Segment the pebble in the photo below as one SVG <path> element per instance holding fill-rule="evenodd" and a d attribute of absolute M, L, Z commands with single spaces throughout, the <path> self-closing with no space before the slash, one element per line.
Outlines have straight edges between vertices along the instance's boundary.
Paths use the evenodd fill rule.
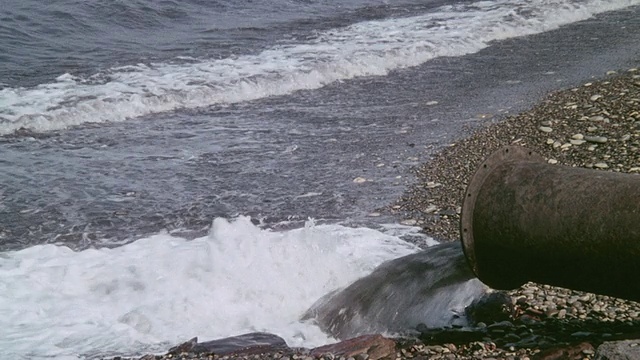
<path fill-rule="evenodd" d="M 602 95 L 598 94 L 591 96 L 590 99 L 592 101 L 596 101 L 603 97 Z"/>
<path fill-rule="evenodd" d="M 581 145 L 585 143 L 586 141 L 587 140 L 577 139 L 571 139 L 570 142 L 570 144 L 575 145 Z"/>
<path fill-rule="evenodd" d="M 430 188 L 429 189 L 441 186 L 442 184 L 436 182 L 430 181 L 431 182 L 427 182 L 426 187 L 426 188 Z"/>
<path fill-rule="evenodd" d="M 595 164 L 594 163 L 594 167 L 598 168 L 603 169 L 609 168 L 608 164 L 604 162 L 599 162 Z"/>
<path fill-rule="evenodd" d="M 436 105 L 440 102 L 437 101 L 429 101 L 425 103 L 427 106 L 431 106 Z"/>
<path fill-rule="evenodd" d="M 558 162 L 558 160 L 552 158 L 548 160 L 548 163 L 551 164 L 557 164 Z"/>
<path fill-rule="evenodd" d="M 403 225 L 409 226 L 413 226 L 417 224 L 417 221 L 414 219 L 406 219 L 399 222 Z"/>
<path fill-rule="evenodd" d="M 424 209 L 424 212 L 427 213 L 433 213 L 437 210 L 437 206 L 433 205 L 429 205 L 428 207 Z"/>
<path fill-rule="evenodd" d="M 540 125 L 539 130 L 543 132 L 548 133 L 552 132 L 554 130 L 550 127 L 546 126 L 541 126 Z"/>
<path fill-rule="evenodd" d="M 607 142 L 607 138 L 603 136 L 586 136 L 585 135 L 584 140 L 595 143 L 605 143 Z"/>
<path fill-rule="evenodd" d="M 582 140 L 584 139 L 584 135 L 579 133 L 572 135 L 572 139 L 577 140 Z"/>
<path fill-rule="evenodd" d="M 353 179 L 354 184 L 355 183 L 359 183 L 357 184 L 363 183 L 367 181 L 367 179 L 362 177 L 357 177 Z"/>

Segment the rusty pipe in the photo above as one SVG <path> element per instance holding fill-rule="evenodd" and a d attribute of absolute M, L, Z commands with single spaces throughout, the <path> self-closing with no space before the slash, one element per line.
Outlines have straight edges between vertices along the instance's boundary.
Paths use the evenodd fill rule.
<path fill-rule="evenodd" d="M 640 302 L 640 175 L 602 171 L 548 164 L 538 155 L 522 147 L 510 146 L 497 151 L 482 163 L 468 184 L 461 213 L 461 238 L 466 259 L 477 277 L 488 286 L 498 289 L 513 289 L 529 281 L 612 296 Z"/>

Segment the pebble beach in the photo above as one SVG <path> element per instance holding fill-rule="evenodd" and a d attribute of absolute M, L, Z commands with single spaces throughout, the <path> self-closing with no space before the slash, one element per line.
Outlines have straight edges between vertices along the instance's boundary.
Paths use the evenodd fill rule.
<path fill-rule="evenodd" d="M 390 205 L 387 211 L 422 227 L 425 233 L 441 241 L 459 241 L 460 200 L 468 181 L 479 164 L 493 152 L 506 145 L 520 145 L 542 155 L 550 165 L 592 168 L 598 171 L 610 171 L 640 174 L 640 69 L 625 69 L 606 73 L 601 79 L 552 93 L 532 108 L 519 114 L 499 119 L 481 128 L 469 130 L 469 136 L 449 145 L 415 169 L 416 182 L 397 203 Z M 478 323 L 472 329 L 448 329 L 424 331 L 418 338 L 395 338 L 395 347 L 380 354 L 381 344 L 363 348 L 360 353 L 321 353 L 308 349 L 281 350 L 249 355 L 194 354 L 187 351 L 171 351 L 164 355 L 146 355 L 143 359 L 218 359 L 239 358 L 254 359 L 311 360 L 316 358 L 361 360 L 385 358 L 392 359 L 604 359 L 598 349 L 604 342 L 640 339 L 640 303 L 540 284 L 529 283 L 507 294 L 513 305 L 499 317 Z"/>

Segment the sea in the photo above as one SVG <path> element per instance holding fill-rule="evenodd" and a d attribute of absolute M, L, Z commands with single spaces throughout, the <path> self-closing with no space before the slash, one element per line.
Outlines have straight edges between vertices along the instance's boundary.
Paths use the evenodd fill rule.
<path fill-rule="evenodd" d="M 312 347 L 336 341 L 300 316 L 319 298 L 366 275 L 383 262 L 410 254 L 437 242 L 401 216 L 382 212 L 416 182 L 410 170 L 475 128 L 530 107 L 549 92 L 605 77 L 608 71 L 625 71 L 640 64 L 640 0 L 128 0 L 2 0 L 0 7 L 0 359 L 83 359 L 103 356 L 157 353 L 197 335 L 201 341 L 262 330 L 282 336 L 290 346 Z"/>

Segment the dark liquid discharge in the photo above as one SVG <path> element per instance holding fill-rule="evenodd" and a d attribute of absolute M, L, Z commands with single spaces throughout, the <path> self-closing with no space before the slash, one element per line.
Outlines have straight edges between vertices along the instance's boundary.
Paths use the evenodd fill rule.
<path fill-rule="evenodd" d="M 345 339 L 364 334 L 381 333 L 394 333 L 411 331 L 421 324 L 429 328 L 436 328 L 456 325 L 467 326 L 465 308 L 486 293 L 488 288 L 475 278 L 467 263 L 460 244 L 456 242 L 437 245 L 420 252 L 385 262 L 377 268 L 369 275 L 358 280 L 345 288 L 328 294 L 316 302 L 303 317 L 303 320 L 312 319 L 326 332 L 339 339 Z"/>

